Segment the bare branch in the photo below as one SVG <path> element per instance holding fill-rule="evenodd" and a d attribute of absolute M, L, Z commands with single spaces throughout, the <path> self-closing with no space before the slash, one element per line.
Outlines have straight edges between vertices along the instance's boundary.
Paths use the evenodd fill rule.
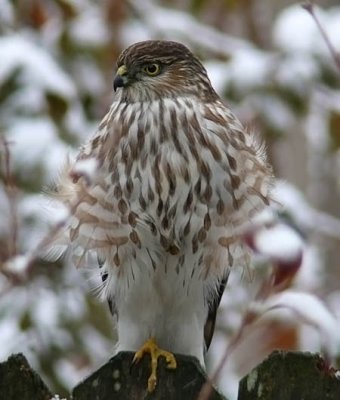
<path fill-rule="evenodd" d="M 302 4 L 302 8 L 303 8 L 311 15 L 315 22 L 319 30 L 319 31 L 323 38 L 338 69 L 340 70 L 340 54 L 335 48 L 330 40 L 330 39 L 326 31 L 323 27 L 320 21 L 315 12 L 314 3 L 310 1 L 309 1 Z"/>
<path fill-rule="evenodd" d="M 18 227 L 17 204 L 17 189 L 13 175 L 12 176 L 11 166 L 10 143 L 3 138 L 0 138 L 0 150 L 3 154 L 2 167 L 0 171 L 8 201 L 9 207 L 10 224 L 8 246 L 8 257 L 14 256 L 17 252 L 17 239 Z"/>

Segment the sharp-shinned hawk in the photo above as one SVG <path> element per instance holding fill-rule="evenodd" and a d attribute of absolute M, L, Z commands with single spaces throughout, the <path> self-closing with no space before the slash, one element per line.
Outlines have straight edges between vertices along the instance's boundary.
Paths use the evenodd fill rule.
<path fill-rule="evenodd" d="M 171 352 L 195 356 L 204 364 L 204 351 L 210 344 L 214 329 L 217 308 L 231 267 L 246 262 L 247 252 L 240 237 L 244 228 L 254 216 L 268 204 L 272 173 L 266 161 L 263 149 L 251 133 L 247 132 L 232 112 L 221 100 L 212 87 L 205 69 L 200 62 L 184 45 L 170 41 L 151 40 L 134 44 L 126 49 L 118 58 L 113 103 L 94 136 L 81 148 L 75 161 L 67 165 L 58 185 L 59 195 L 72 212 L 67 233 L 75 262 L 80 265 L 91 253 L 99 260 L 103 277 L 103 293 L 110 303 L 112 313 L 118 317 L 117 327 L 119 339 L 117 350 L 137 350 L 146 343 L 136 355 L 137 360 L 146 351 L 154 351 L 156 341 L 160 347 Z M 90 176 L 76 165 L 87 160 L 95 160 L 95 170 Z M 170 367 L 175 367 L 175 361 L 169 352 L 155 353 L 167 356 Z M 156 381 L 154 373 L 149 380 L 149 391 L 154 389 Z"/>

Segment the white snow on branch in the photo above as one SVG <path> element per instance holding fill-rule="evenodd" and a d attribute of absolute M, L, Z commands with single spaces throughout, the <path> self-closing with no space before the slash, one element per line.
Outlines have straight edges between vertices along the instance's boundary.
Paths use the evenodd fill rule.
<path fill-rule="evenodd" d="M 7 260 L 3 265 L 3 270 L 14 275 L 25 276 L 31 263 L 32 259 L 30 255 L 26 254 L 24 255 L 17 255 Z"/>
<path fill-rule="evenodd" d="M 299 191 L 292 185 L 287 182 L 279 181 L 278 179 L 275 189 L 275 197 L 293 217 L 297 224 L 303 228 L 317 232 L 324 235 L 330 236 L 337 239 L 340 239 L 340 219 L 333 216 L 325 212 L 316 209 L 310 206 Z"/>
<path fill-rule="evenodd" d="M 253 48 L 249 42 L 225 34 L 210 26 L 204 24 L 198 21 L 187 13 L 164 7 L 158 6 L 155 2 L 148 0 L 142 2 L 138 0 L 130 0 L 129 2 L 134 10 L 141 18 L 143 23 L 149 30 L 149 37 L 161 34 L 166 35 L 168 39 L 173 39 L 181 41 L 189 40 L 189 42 L 206 48 L 219 54 L 224 53 L 229 54 L 233 52 L 237 49 L 246 48 Z M 126 44 L 130 44 L 136 40 L 135 31 L 131 37 L 131 31 L 128 25 L 122 33 L 125 40 Z"/>
<path fill-rule="evenodd" d="M 63 142 L 59 140 L 56 129 L 52 122 L 47 118 L 41 118 L 37 119 L 29 118 L 21 118 L 13 122 L 6 132 L 7 138 L 11 145 L 10 150 L 14 161 L 17 167 L 21 167 L 21 174 L 30 173 L 32 167 L 40 163 L 44 164 L 44 172 L 46 175 L 46 179 L 54 174 L 60 164 L 60 160 L 63 160 L 68 151 L 67 145 Z"/>
<path fill-rule="evenodd" d="M 280 85 L 302 95 L 307 96 L 311 86 L 319 77 L 321 73 L 319 64 L 316 61 L 311 54 L 301 53 L 297 52 L 281 59 L 279 63 L 276 65 L 277 69 L 275 72 L 275 79 L 279 85 Z"/>
<path fill-rule="evenodd" d="M 274 42 L 277 46 L 287 51 L 298 51 L 313 52 L 316 46 L 315 39 L 317 35 L 318 31 L 315 23 L 311 17 L 299 4 L 296 4 L 283 10 L 276 21 L 273 34 Z"/>
<path fill-rule="evenodd" d="M 107 26 L 103 23 L 104 15 L 104 8 L 92 5 L 84 9 L 82 9 L 80 13 L 74 21 L 70 28 L 70 33 L 74 41 L 76 41 L 79 45 L 90 46 L 98 46 L 102 45 L 109 40 L 110 36 Z"/>
<path fill-rule="evenodd" d="M 332 313 L 327 308 L 320 299 L 313 295 L 308 293 L 297 292 L 292 290 L 287 290 L 276 295 L 270 296 L 266 301 L 253 303 L 253 310 L 260 314 L 263 314 L 276 309 L 283 308 L 291 310 L 298 318 L 301 322 L 312 326 L 319 331 L 320 336 L 323 343 L 324 347 L 330 356 L 333 356 L 339 353 L 340 347 L 340 338 L 338 332 L 338 322 Z"/>
<path fill-rule="evenodd" d="M 302 8 L 300 4 L 295 4 L 281 12 L 275 24 L 273 33 L 274 39 L 274 43 L 280 48 L 288 52 L 300 52 L 320 55 L 325 56 L 327 60 L 332 57 L 326 44 L 314 20 L 308 12 Z M 314 5 L 314 11 L 323 27 L 324 26 L 328 36 L 335 48 L 340 49 L 340 6 L 329 8 L 325 10 Z"/>
<path fill-rule="evenodd" d="M 0 321 L 0 335 L 1 341 L 0 352 L 0 356 L 1 360 L 6 359 L 22 342 L 22 333 L 18 325 L 18 318 L 17 313 L 12 310 L 10 316 L 7 310 L 3 308 L 1 309 L 2 315 L 2 321 Z M 18 301 L 18 298 L 13 298 L 12 301 Z M 21 300 L 19 296 L 19 301 Z"/>
<path fill-rule="evenodd" d="M 3 27 L 7 25 L 11 25 L 13 23 L 14 19 L 14 7 L 11 1 L 7 0 L 0 0 L 0 11 L 1 9 L 0 16 L 0 23 Z"/>
<path fill-rule="evenodd" d="M 297 259 L 302 253 L 304 244 L 301 237 L 294 229 L 287 225 L 279 224 L 268 228 L 260 229 L 254 236 L 254 246 L 259 253 L 268 257 L 274 260 L 286 261 L 288 262 Z"/>
<path fill-rule="evenodd" d="M 337 50 L 340 51 L 340 6 L 336 6 L 329 9 L 328 8 L 327 18 L 325 22 L 325 26 L 330 40 Z M 327 52 L 329 55 L 329 49 L 325 46 L 324 48 Z"/>
<path fill-rule="evenodd" d="M 75 96 L 75 87 L 71 80 L 59 67 L 48 52 L 34 43 L 31 38 L 27 38 L 22 35 L 17 34 L 0 38 L 0 51 L 1 55 L 0 70 L 0 82 L 4 81 L 13 71 L 19 68 L 22 70 L 22 81 L 28 86 L 43 88 L 48 91 L 61 95 L 62 97 L 71 98 Z"/>

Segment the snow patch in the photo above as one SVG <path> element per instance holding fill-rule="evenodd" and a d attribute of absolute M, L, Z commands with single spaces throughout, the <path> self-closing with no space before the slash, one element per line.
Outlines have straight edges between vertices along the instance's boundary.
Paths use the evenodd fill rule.
<path fill-rule="evenodd" d="M 31 258 L 29 255 L 25 254 L 26 255 L 17 255 L 9 259 L 4 263 L 3 268 L 5 271 L 18 275 L 25 275 L 29 266 L 31 262 Z"/>
<path fill-rule="evenodd" d="M 276 260 L 287 261 L 287 262 L 296 260 L 302 253 L 304 244 L 301 237 L 294 229 L 287 225 L 279 224 L 271 227 L 260 229 L 254 236 L 254 247 L 260 254 L 268 256 L 271 259 Z"/>
<path fill-rule="evenodd" d="M 14 21 L 14 10 L 13 5 L 10 1 L 6 0 L 0 0 L 0 11 L 1 9 L 0 16 L 0 22 L 3 27 L 2 28 L 7 25 L 12 25 Z"/>
<path fill-rule="evenodd" d="M 340 339 L 338 333 L 338 322 L 334 316 L 321 301 L 315 296 L 307 293 L 297 292 L 291 290 L 287 290 L 283 292 L 272 296 L 262 303 L 257 302 L 258 308 L 259 306 L 258 312 L 262 309 L 263 313 L 280 308 L 286 308 L 292 311 L 302 322 L 315 328 L 319 332 L 323 345 L 330 355 L 334 356 L 339 352 L 340 346 Z"/>
<path fill-rule="evenodd" d="M 315 22 L 307 11 L 299 4 L 287 8 L 281 12 L 275 24 L 273 33 L 274 43 L 280 48 L 286 51 L 301 51 L 311 53 L 315 50 L 316 45 L 315 41 L 318 31 Z M 315 8 L 318 15 L 324 14 L 319 8 Z"/>
<path fill-rule="evenodd" d="M 71 35 L 74 41 L 81 45 L 97 47 L 102 45 L 109 40 L 110 36 L 109 32 L 105 24 L 103 24 L 104 14 L 103 16 L 104 9 L 97 6 L 88 7 L 74 20 L 70 30 Z"/>
<path fill-rule="evenodd" d="M 241 91 L 254 87 L 264 85 L 268 83 L 268 79 L 270 78 L 274 60 L 273 56 L 256 49 L 248 48 L 244 49 L 239 49 L 234 53 L 229 66 L 230 81 Z"/>
<path fill-rule="evenodd" d="M 47 117 L 38 119 L 28 118 L 20 118 L 7 129 L 7 138 L 11 144 L 10 151 L 15 163 L 16 167 L 20 167 L 23 174 L 28 173 L 32 167 L 42 162 L 45 168 L 44 171 L 46 177 L 54 175 L 57 168 L 60 164 L 60 160 L 64 160 L 68 148 L 63 142 L 59 140 L 54 124 Z"/>
<path fill-rule="evenodd" d="M 0 82 L 4 81 L 13 71 L 18 68 L 22 69 L 22 73 L 21 77 L 24 85 L 42 88 L 46 91 L 56 93 L 63 97 L 70 98 L 75 97 L 75 88 L 72 82 L 69 78 L 59 67 L 53 59 L 44 49 L 39 47 L 30 40 L 30 39 L 18 34 L 0 38 L 0 50 L 1 54 L 0 71 Z"/>

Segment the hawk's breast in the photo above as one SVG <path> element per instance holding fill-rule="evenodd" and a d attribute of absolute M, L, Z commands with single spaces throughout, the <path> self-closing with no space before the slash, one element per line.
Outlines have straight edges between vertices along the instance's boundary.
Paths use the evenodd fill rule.
<path fill-rule="evenodd" d="M 257 211 L 264 206 L 270 178 L 265 164 L 256 149 L 244 135 L 242 126 L 219 102 L 213 106 L 198 103 L 188 98 L 181 98 L 129 104 L 114 103 L 99 132 L 83 150 L 83 157 L 93 156 L 97 158 L 99 166 L 97 180 L 88 186 L 78 183 L 78 201 L 71 229 L 71 240 L 86 251 L 93 251 L 124 274 L 124 268 L 135 263 L 144 264 L 152 271 L 159 266 L 179 271 L 184 268 L 188 271 L 188 276 L 196 274 L 201 279 L 207 279 L 211 273 L 212 279 L 222 275 L 226 268 L 232 265 L 236 257 L 244 255 L 243 246 L 238 239 L 238 229 Z"/>

